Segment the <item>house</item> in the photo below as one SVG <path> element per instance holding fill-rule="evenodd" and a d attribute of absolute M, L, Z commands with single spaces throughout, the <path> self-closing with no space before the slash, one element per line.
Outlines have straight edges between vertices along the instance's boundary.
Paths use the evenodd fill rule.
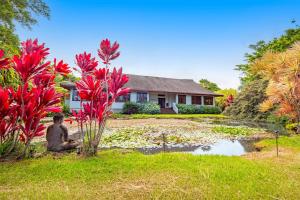
<path fill-rule="evenodd" d="M 125 86 L 130 88 L 132 90 L 128 95 L 119 97 L 116 102 L 112 106 L 113 112 L 120 112 L 122 109 L 125 102 L 128 101 L 140 103 L 153 102 L 159 104 L 162 112 L 173 113 L 178 113 L 178 108 L 177 110 L 176 104 L 187 104 L 204 105 L 215 106 L 215 97 L 222 96 L 217 94 L 202 87 L 191 79 L 179 79 L 137 75 L 127 74 L 129 78 L 129 82 Z M 70 109 L 80 109 L 80 100 L 74 83 L 68 82 L 64 82 L 60 84 L 64 88 L 70 90 L 70 97 L 66 99 L 66 104 L 70 105 Z"/>

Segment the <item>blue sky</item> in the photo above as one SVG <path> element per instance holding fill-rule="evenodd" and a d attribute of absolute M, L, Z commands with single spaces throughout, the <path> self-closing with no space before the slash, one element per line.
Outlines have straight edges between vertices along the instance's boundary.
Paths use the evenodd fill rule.
<path fill-rule="evenodd" d="M 292 0 L 180 0 L 72 0 L 46 0 L 51 10 L 51 20 L 39 18 L 39 23 L 30 30 L 17 26 L 17 32 L 22 40 L 29 38 L 38 38 L 40 42 L 45 42 L 51 51 L 51 58 L 55 57 L 64 60 L 72 66 L 74 66 L 75 55 L 84 51 L 90 52 L 96 56 L 100 40 L 106 38 L 119 41 L 121 48 L 121 56 L 112 66 L 122 66 L 125 73 L 180 78 L 190 78 L 196 81 L 205 78 L 217 83 L 221 88 L 238 87 L 240 73 L 234 70 L 236 64 L 243 63 L 244 53 L 249 52 L 248 45 L 255 43 L 259 40 L 269 40 L 282 34 L 285 29 L 295 26 L 289 22 L 294 18 L 300 23 L 300 1 Z"/>

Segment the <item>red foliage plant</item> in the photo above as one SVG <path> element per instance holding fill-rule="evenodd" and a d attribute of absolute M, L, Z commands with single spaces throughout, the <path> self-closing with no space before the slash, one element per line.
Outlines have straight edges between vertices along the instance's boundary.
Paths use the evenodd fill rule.
<path fill-rule="evenodd" d="M 57 63 L 55 58 L 53 66 L 50 61 L 46 61 L 46 58 L 49 53 L 49 49 L 43 44 L 39 44 L 37 39 L 35 40 L 28 40 L 22 43 L 20 55 L 16 55 L 11 59 L 0 59 L 0 69 L 13 69 L 20 78 L 21 83 L 15 91 L 11 88 L 4 88 L 0 87 L 0 131 L 1 143 L 12 141 L 9 152 L 13 149 L 17 142 L 21 141 L 26 145 L 22 156 L 24 156 L 29 145 L 33 138 L 44 134 L 45 126 L 39 122 L 45 117 L 48 112 L 61 112 L 59 105 L 62 95 L 56 92 L 54 80 L 58 74 L 65 76 L 70 72 L 68 65 L 63 63 L 63 60 Z M 3 57 L 3 51 L 0 51 L 0 57 Z"/>
<path fill-rule="evenodd" d="M 225 107 L 227 107 L 231 105 L 233 103 L 234 99 L 233 95 L 231 93 L 227 98 L 225 103 Z"/>
<path fill-rule="evenodd" d="M 116 98 L 120 96 L 125 95 L 129 92 L 129 88 L 124 88 L 124 86 L 128 81 L 128 77 L 122 73 L 122 68 L 117 69 L 114 67 L 110 72 L 109 66 L 111 61 L 117 58 L 120 54 L 118 51 L 119 45 L 116 41 L 111 46 L 111 43 L 107 38 L 101 42 L 98 52 L 99 57 L 105 65 L 101 68 L 97 69 L 98 63 L 95 58 L 92 58 L 90 54 L 85 53 L 76 55 L 76 62 L 80 70 L 82 77 L 80 81 L 76 82 L 76 87 L 81 100 L 81 105 L 82 109 L 78 112 L 74 111 L 72 113 L 78 123 L 82 134 L 83 150 L 86 155 L 95 155 L 97 151 L 106 122 L 111 113 L 111 107 Z"/>

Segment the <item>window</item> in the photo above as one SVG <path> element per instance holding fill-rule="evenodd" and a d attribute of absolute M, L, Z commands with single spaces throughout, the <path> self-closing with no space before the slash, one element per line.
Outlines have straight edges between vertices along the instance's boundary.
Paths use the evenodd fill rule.
<path fill-rule="evenodd" d="M 192 96 L 192 104 L 201 105 L 202 101 L 201 100 L 201 96 Z"/>
<path fill-rule="evenodd" d="M 80 98 L 78 94 L 78 91 L 73 89 L 72 92 L 72 101 L 80 101 Z"/>
<path fill-rule="evenodd" d="M 205 96 L 204 99 L 204 105 L 213 105 L 213 97 L 209 96 Z"/>
<path fill-rule="evenodd" d="M 145 92 L 137 92 L 137 102 L 139 103 L 143 103 L 147 102 L 147 93 Z"/>
<path fill-rule="evenodd" d="M 121 96 L 119 96 L 116 100 L 116 102 L 126 102 L 130 101 L 130 92 L 129 94 Z"/>
<path fill-rule="evenodd" d="M 178 95 L 178 103 L 181 104 L 186 104 L 186 95 Z"/>

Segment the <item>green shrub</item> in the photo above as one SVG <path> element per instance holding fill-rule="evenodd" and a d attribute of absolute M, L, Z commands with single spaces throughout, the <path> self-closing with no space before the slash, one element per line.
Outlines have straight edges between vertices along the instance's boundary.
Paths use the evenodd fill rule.
<path fill-rule="evenodd" d="M 160 112 L 160 107 L 159 105 L 155 103 L 149 102 L 150 103 L 140 104 L 140 108 L 139 113 L 144 114 L 159 114 Z"/>
<path fill-rule="evenodd" d="M 296 131 L 297 129 L 298 123 L 289 123 L 291 124 L 287 124 L 286 127 L 287 130 Z"/>
<path fill-rule="evenodd" d="M 160 106 L 158 104 L 150 102 L 143 104 L 131 102 L 126 102 L 123 107 L 122 113 L 125 114 L 159 114 L 160 112 Z"/>
<path fill-rule="evenodd" d="M 66 115 L 64 116 L 69 116 L 71 114 L 69 105 L 68 105 L 64 103 L 62 105 L 62 112 Z"/>
<path fill-rule="evenodd" d="M 123 107 L 122 112 L 124 114 L 136 114 L 140 112 L 140 104 L 139 104 L 132 102 L 125 102 Z"/>
<path fill-rule="evenodd" d="M 178 112 L 181 114 L 192 114 L 196 113 L 196 107 L 192 105 L 181 104 L 177 104 Z"/>
<path fill-rule="evenodd" d="M 219 107 L 213 106 L 207 106 L 191 105 L 181 104 L 177 104 L 178 112 L 181 114 L 219 114 L 221 113 L 221 109 Z"/>

